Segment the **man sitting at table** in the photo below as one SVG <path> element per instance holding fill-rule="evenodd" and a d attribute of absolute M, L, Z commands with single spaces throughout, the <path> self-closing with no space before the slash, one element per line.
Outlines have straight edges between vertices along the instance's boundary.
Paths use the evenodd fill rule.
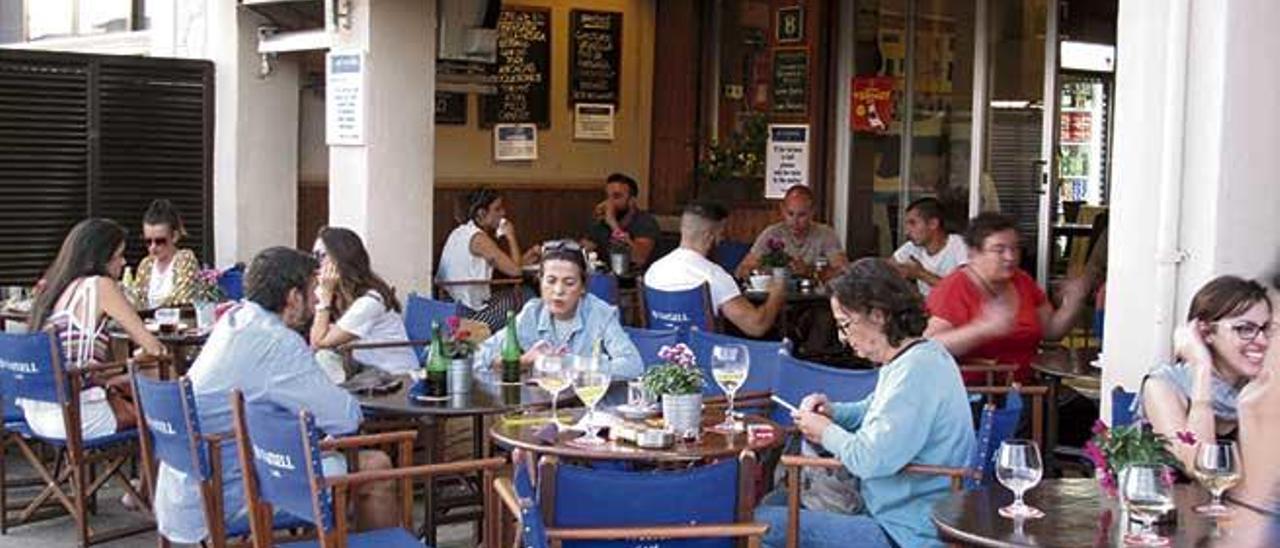
<path fill-rule="evenodd" d="M 819 258 L 826 258 L 833 273 L 841 271 L 848 262 L 837 234 L 830 226 L 813 221 L 814 194 L 808 186 L 798 185 L 788 188 L 780 205 L 783 221 L 769 226 L 762 231 L 749 252 L 737 268 L 737 277 L 746 278 L 761 265 L 762 257 L 768 253 L 771 241 L 782 242 L 785 253 L 793 259 L 790 268 L 793 275 L 808 276 Z"/>
<path fill-rule="evenodd" d="M 228 394 L 232 390 L 241 389 L 247 401 L 269 401 L 295 414 L 304 409 L 314 414 L 316 425 L 329 436 L 356 432 L 362 419 L 359 403 L 349 394 L 329 381 L 315 360 L 311 349 L 301 333 L 314 314 L 317 261 L 309 255 L 291 248 L 277 247 L 260 252 L 253 260 L 244 278 L 245 300 L 223 316 L 214 327 L 205 346 L 187 375 L 195 393 L 199 419 L 205 432 L 230 432 L 232 424 Z M 155 503 L 159 532 L 173 542 L 198 543 L 208 535 L 198 482 L 161 463 Z M 356 490 L 353 501 L 357 510 L 357 525 L 364 529 L 394 526 L 398 515 L 394 484 L 382 481 Z M 248 520 L 240 466 L 235 451 L 222 449 L 223 506 L 227 520 Z M 392 465 L 386 454 L 376 451 L 362 451 L 359 455 L 359 470 L 389 469 Z M 326 475 L 346 472 L 342 455 L 328 455 L 322 460 Z"/>
<path fill-rule="evenodd" d="M 967 262 L 968 249 L 961 235 L 948 233 L 945 226 L 940 202 L 936 198 L 926 197 L 912 202 L 907 209 L 904 221 L 907 242 L 892 254 L 893 263 L 905 278 L 915 281 L 921 294 L 927 298 L 933 286 L 960 266 Z"/>
<path fill-rule="evenodd" d="M 653 263 L 644 275 L 645 286 L 664 291 L 688 290 L 704 283 L 709 284 L 712 307 L 716 314 L 727 319 L 749 336 L 762 336 L 772 327 L 785 300 L 785 291 L 781 280 L 774 279 L 769 287 L 767 300 L 760 306 L 755 306 L 742 295 L 736 282 L 724 269 L 706 257 L 722 237 L 727 212 L 722 205 L 707 203 L 692 203 L 685 207 L 681 220 L 681 242 L 677 249 Z"/>
<path fill-rule="evenodd" d="M 612 173 L 605 180 L 605 199 L 596 205 L 592 222 L 586 232 L 586 237 L 582 242 L 587 251 L 597 251 L 603 260 L 607 260 L 611 245 L 625 246 L 630 252 L 630 261 L 642 268 L 649 263 L 661 230 L 652 214 L 640 209 L 637 200 L 639 190 L 637 182 L 633 178 L 621 173 Z"/>

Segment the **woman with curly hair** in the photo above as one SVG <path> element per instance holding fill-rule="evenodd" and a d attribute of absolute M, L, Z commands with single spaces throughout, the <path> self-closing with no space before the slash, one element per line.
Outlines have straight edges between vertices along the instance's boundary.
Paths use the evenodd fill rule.
<path fill-rule="evenodd" d="M 862 546 L 923 546 L 942 545 L 929 516 L 932 505 L 950 490 L 946 477 L 900 473 L 906 464 L 965 467 L 975 445 L 972 420 L 964 386 L 955 361 L 941 344 L 922 338 L 927 321 L 917 289 L 879 259 L 862 259 L 851 265 L 847 272 L 831 282 L 831 306 L 841 340 L 859 355 L 879 365 L 879 380 L 873 393 L 861 401 L 835 403 L 819 392 L 805 397 L 793 418 L 805 439 L 833 454 L 858 481 L 857 491 L 865 505 L 862 509 L 848 508 L 801 509 L 799 544 L 807 547 L 848 546 L 853 538 Z M 786 492 L 775 492 L 757 509 L 756 518 L 771 525 L 764 544 L 782 547 L 787 526 Z"/>
<path fill-rule="evenodd" d="M 186 234 L 183 222 L 177 209 L 168 199 L 153 200 L 145 212 L 143 220 L 143 238 L 148 254 L 139 264 L 136 285 L 139 297 L 139 305 L 149 309 L 182 305 L 191 303 L 196 287 L 195 281 L 199 268 L 197 258 L 191 250 L 178 248 L 178 244 Z"/>

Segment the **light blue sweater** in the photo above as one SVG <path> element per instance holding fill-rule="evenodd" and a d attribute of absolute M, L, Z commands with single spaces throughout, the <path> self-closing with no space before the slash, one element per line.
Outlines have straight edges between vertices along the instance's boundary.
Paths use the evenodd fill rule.
<path fill-rule="evenodd" d="M 875 391 L 862 401 L 833 405 L 834 423 L 823 432 L 821 445 L 837 457 L 851 473 L 861 479 L 860 489 L 868 511 L 900 546 L 942 545 L 930 517 L 933 504 L 948 494 L 950 483 L 946 477 L 900 473 L 908 463 L 952 467 L 965 467 L 975 447 L 975 436 L 967 397 L 957 364 L 941 344 L 927 340 L 916 344 L 882 367 Z"/>

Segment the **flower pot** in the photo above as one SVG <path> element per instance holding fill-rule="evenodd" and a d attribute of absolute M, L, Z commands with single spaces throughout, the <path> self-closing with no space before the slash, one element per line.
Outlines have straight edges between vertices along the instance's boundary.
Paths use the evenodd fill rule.
<path fill-rule="evenodd" d="M 662 411 L 665 422 L 676 435 L 683 438 L 698 437 L 701 428 L 702 410 L 702 394 L 686 394 L 682 395 L 664 394 L 662 398 Z"/>
<path fill-rule="evenodd" d="M 449 365 L 448 374 L 448 385 L 447 391 L 449 395 L 462 394 L 469 394 L 472 386 L 471 358 L 452 359 Z"/>

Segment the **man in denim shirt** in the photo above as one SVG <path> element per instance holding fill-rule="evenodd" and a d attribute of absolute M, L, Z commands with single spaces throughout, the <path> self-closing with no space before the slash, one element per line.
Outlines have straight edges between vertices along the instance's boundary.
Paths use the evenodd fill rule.
<path fill-rule="evenodd" d="M 221 434 L 232 430 L 229 396 L 230 390 L 241 389 L 247 401 L 269 401 L 295 414 L 304 408 L 314 415 L 317 427 L 329 435 L 349 434 L 358 430 L 362 417 L 358 402 L 345 391 L 330 382 L 314 360 L 313 352 L 298 330 L 307 324 L 313 314 L 316 261 L 310 256 L 293 249 L 278 247 L 259 252 L 249 267 L 245 280 L 245 301 L 227 312 L 216 324 L 204 348 L 187 375 L 193 386 L 202 431 Z M 173 542 L 196 543 L 208 536 L 198 482 L 161 463 L 157 488 L 155 508 L 160 533 Z M 393 526 L 397 512 L 393 485 L 377 484 L 356 492 L 357 521 L 362 528 Z M 222 455 L 224 509 L 228 520 L 247 520 L 241 470 L 234 449 L 223 446 Z M 360 453 L 360 470 L 391 468 L 389 460 L 384 453 L 369 451 Z M 325 458 L 325 474 L 346 472 L 341 459 Z"/>

